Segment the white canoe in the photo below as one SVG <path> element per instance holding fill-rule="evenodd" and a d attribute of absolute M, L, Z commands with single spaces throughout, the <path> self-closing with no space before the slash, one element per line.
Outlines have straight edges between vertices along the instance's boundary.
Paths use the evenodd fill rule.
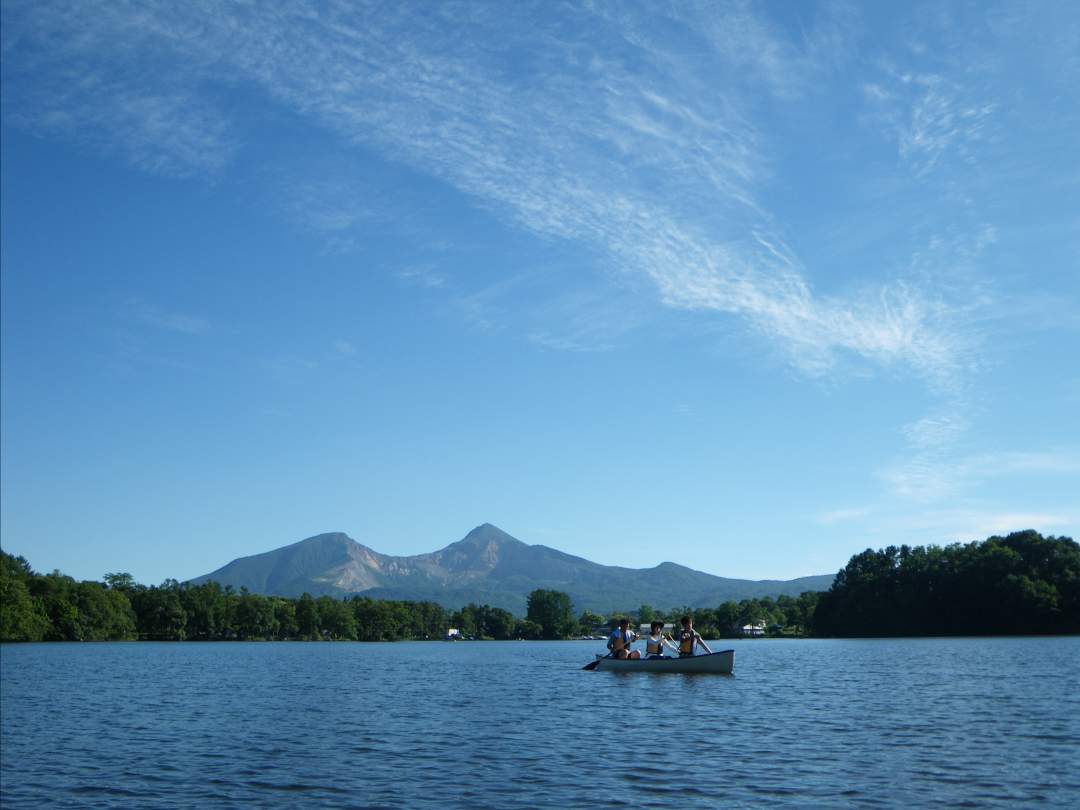
<path fill-rule="evenodd" d="M 734 650 L 729 649 L 708 654 L 684 657 L 645 658 L 637 659 L 619 659 L 597 655 L 594 667 L 590 669 L 630 672 L 714 673 L 731 674 L 734 662 Z"/>

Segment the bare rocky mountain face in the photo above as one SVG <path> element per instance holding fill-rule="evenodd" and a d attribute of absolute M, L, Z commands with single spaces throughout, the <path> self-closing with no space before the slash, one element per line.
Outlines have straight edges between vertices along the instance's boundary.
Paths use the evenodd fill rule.
<path fill-rule="evenodd" d="M 746 580 L 718 577 L 668 562 L 646 570 L 602 565 L 541 545 L 528 545 L 490 524 L 483 524 L 455 543 L 432 553 L 404 557 L 381 554 L 342 533 L 321 534 L 262 554 L 240 558 L 211 573 L 191 580 L 192 585 L 211 580 L 262 594 L 296 597 L 302 594 L 344 596 L 356 593 L 377 598 L 435 601 L 453 610 L 471 602 L 501 607 L 524 616 L 527 594 L 539 587 L 569 592 L 576 610 L 590 609 L 605 614 L 649 604 L 664 611 L 675 606 L 714 607 L 725 601 L 785 594 L 796 596 L 807 590 L 825 590 L 832 584 L 832 575 L 809 576 L 793 580 Z"/>

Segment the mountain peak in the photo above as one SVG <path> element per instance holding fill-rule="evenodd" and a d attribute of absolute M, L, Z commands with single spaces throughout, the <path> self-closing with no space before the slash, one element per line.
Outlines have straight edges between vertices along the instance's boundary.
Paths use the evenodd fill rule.
<path fill-rule="evenodd" d="M 523 543 L 491 523 L 483 523 L 469 532 L 459 543 L 467 543 L 471 545 L 489 545 L 493 543 L 500 545 L 506 543 L 519 544 Z"/>
<path fill-rule="evenodd" d="M 477 576 L 494 569 L 508 552 L 513 554 L 515 550 L 528 548 L 528 546 L 492 524 L 484 523 L 470 531 L 464 538 L 449 545 L 431 556 L 454 575 Z"/>
<path fill-rule="evenodd" d="M 304 544 L 311 545 L 325 545 L 329 546 L 336 545 L 345 545 L 357 542 L 343 532 L 329 532 L 312 536 L 298 542 L 296 545 L 300 545 Z"/>
<path fill-rule="evenodd" d="M 381 598 L 437 601 L 454 610 L 469 602 L 501 607 L 523 615 L 529 592 L 538 587 L 568 592 L 577 610 L 586 608 L 603 613 L 632 609 L 635 605 L 652 604 L 662 609 L 672 605 L 713 606 L 731 600 L 786 593 L 796 595 L 807 590 L 824 590 L 832 581 L 831 575 L 788 582 L 759 582 L 721 578 L 666 561 L 649 570 L 602 565 L 545 546 L 525 544 L 491 523 L 483 523 L 455 542 L 438 551 L 407 557 L 385 556 L 357 542 L 341 531 L 319 534 L 263 554 L 237 559 L 212 573 L 192 580 L 193 585 L 212 580 L 256 593 L 297 596 L 304 592 L 339 596 L 362 593 Z"/>

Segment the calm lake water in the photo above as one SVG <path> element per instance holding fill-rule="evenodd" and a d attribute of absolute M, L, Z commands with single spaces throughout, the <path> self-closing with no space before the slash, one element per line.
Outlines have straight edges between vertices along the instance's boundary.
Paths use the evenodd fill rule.
<path fill-rule="evenodd" d="M 713 649 L 736 648 L 735 676 L 587 672 L 580 669 L 604 645 L 600 642 L 350 643 L 228 643 L 3 645 L 0 649 L 0 802 L 4 809 L 49 806 L 265 806 L 528 808 L 606 806 L 625 800 L 639 807 L 838 806 L 1080 806 L 1080 638 L 1042 638 L 760 641 L 714 642 Z"/>

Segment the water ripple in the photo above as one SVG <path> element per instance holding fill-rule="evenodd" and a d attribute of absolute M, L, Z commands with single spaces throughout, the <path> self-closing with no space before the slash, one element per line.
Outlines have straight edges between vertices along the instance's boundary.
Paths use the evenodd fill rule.
<path fill-rule="evenodd" d="M 1080 806 L 1075 764 L 1080 757 L 1080 638 L 736 642 L 737 678 L 582 672 L 595 647 L 586 643 L 364 644 L 157 644 L 7 645 L 0 647 L 0 801 L 4 808 L 149 806 L 433 808 L 563 808 L 628 803 L 643 807 L 859 807 Z"/>

